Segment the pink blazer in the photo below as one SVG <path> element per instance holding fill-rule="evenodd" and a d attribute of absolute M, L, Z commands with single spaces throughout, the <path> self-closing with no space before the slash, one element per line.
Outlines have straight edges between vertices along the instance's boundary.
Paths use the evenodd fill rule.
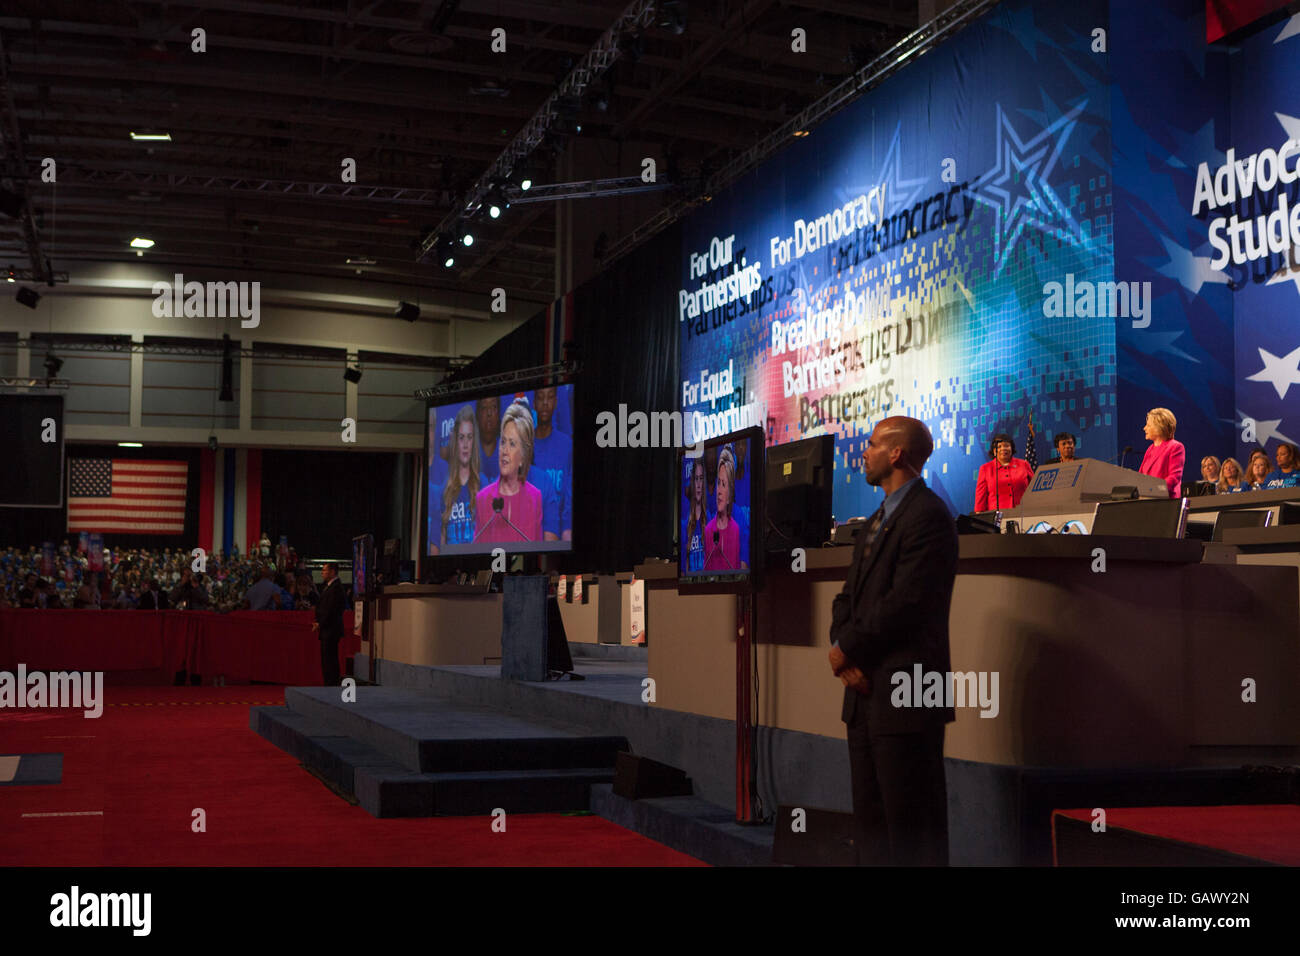
<path fill-rule="evenodd" d="M 1165 479 L 1169 491 L 1169 498 L 1181 498 L 1181 480 L 1185 459 L 1185 449 L 1182 443 L 1171 439 L 1157 445 L 1153 443 L 1146 451 L 1139 472 L 1148 476 Z"/>

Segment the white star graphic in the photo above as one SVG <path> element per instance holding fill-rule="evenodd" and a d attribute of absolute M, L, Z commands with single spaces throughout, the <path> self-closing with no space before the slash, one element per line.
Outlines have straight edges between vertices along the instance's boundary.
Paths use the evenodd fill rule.
<path fill-rule="evenodd" d="M 1280 43 L 1294 36 L 1300 35 L 1300 13 L 1289 19 L 1281 32 L 1274 40 L 1274 44 Z"/>
<path fill-rule="evenodd" d="M 1300 139 L 1300 118 L 1277 112 L 1275 116 L 1287 135 L 1289 139 Z"/>
<path fill-rule="evenodd" d="M 1261 447 L 1265 446 L 1270 438 L 1276 438 L 1282 442 L 1296 444 L 1293 440 L 1276 430 L 1282 419 L 1272 420 L 1262 420 L 1256 419 L 1238 410 L 1238 427 L 1243 428 L 1246 420 L 1253 420 L 1255 428 L 1255 440 Z"/>
<path fill-rule="evenodd" d="M 1247 377 L 1247 381 L 1267 382 L 1273 385 L 1280 400 L 1284 399 L 1291 386 L 1300 384 L 1300 347 L 1285 356 L 1279 357 L 1260 347 L 1258 351 L 1265 367 L 1260 371 Z"/>
<path fill-rule="evenodd" d="M 1195 256 L 1189 249 L 1184 248 L 1165 236 L 1160 236 L 1161 241 L 1170 258 L 1170 264 L 1156 268 L 1158 272 L 1176 280 L 1194 295 L 1198 294 L 1203 284 L 1207 282 L 1226 284 L 1230 282 L 1230 278 L 1226 273 L 1210 268 L 1211 258 Z"/>
<path fill-rule="evenodd" d="M 995 275 L 1000 273 L 1027 225 L 1047 233 L 1060 229 L 1064 241 L 1087 248 L 1088 243 L 1066 205 L 1055 194 L 1048 181 L 1085 106 L 1085 102 L 1079 104 L 1028 140 L 1022 140 L 999 103 L 996 114 L 996 158 L 994 166 L 978 178 L 972 186 L 973 198 L 994 210 Z"/>

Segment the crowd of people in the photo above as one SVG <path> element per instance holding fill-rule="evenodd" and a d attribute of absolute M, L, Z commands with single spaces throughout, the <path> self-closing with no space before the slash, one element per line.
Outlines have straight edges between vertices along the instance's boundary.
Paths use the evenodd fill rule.
<path fill-rule="evenodd" d="M 52 575 L 42 549 L 32 546 L 25 551 L 12 547 L 0 552 L 0 606 L 46 609 L 62 608 L 136 610 L 174 609 L 237 610 L 311 610 L 318 605 L 320 595 L 309 571 L 293 550 L 276 557 L 219 551 L 206 555 L 202 571 L 195 571 L 192 553 L 184 549 L 105 549 L 99 568 L 93 570 L 89 553 L 65 541 L 54 551 Z"/>
<path fill-rule="evenodd" d="M 1156 408 L 1149 410 L 1144 427 L 1144 436 L 1150 443 L 1137 470 L 1143 474 L 1165 480 L 1171 499 L 1193 494 L 1224 494 L 1293 487 L 1300 487 L 1300 451 L 1293 443 L 1278 444 L 1272 460 L 1261 447 L 1252 452 L 1245 467 L 1233 456 L 1223 459 L 1210 455 L 1201 459 L 1201 477 L 1191 481 L 1184 481 L 1185 447 L 1175 439 L 1177 421 L 1170 409 Z M 989 451 L 990 459 L 978 472 L 975 511 L 1017 507 L 1038 468 L 1031 451 L 1024 459 L 1016 458 L 1015 443 L 1009 434 L 1001 433 L 993 437 Z M 1047 465 L 1075 460 L 1076 438 L 1063 432 L 1055 436 L 1054 445 L 1057 455 Z M 1034 429 L 1031 418 L 1029 425 L 1030 442 L 1029 449 L 1033 448 Z"/>

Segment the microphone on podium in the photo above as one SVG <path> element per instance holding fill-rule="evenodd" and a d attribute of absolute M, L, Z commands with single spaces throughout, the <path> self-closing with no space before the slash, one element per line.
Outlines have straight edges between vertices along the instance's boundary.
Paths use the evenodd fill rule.
<path fill-rule="evenodd" d="M 482 534 L 487 531 L 495 521 L 499 518 L 518 534 L 522 540 L 530 540 L 524 533 L 514 525 L 504 513 L 504 498 L 499 496 L 492 499 L 492 504 L 494 515 L 479 531 L 475 533 L 473 540 L 477 541 Z"/>
<path fill-rule="evenodd" d="M 712 535 L 712 541 L 713 547 L 710 551 L 704 563 L 704 568 L 707 569 L 710 561 L 713 556 L 718 550 L 720 546 L 720 533 L 715 529 Z"/>
<path fill-rule="evenodd" d="M 1120 455 L 1116 456 L 1118 459 L 1118 467 L 1124 468 L 1124 462 L 1128 454 L 1132 452 L 1134 448 L 1130 445 L 1126 445 Z M 1116 459 L 1112 458 L 1110 463 L 1116 463 Z"/>

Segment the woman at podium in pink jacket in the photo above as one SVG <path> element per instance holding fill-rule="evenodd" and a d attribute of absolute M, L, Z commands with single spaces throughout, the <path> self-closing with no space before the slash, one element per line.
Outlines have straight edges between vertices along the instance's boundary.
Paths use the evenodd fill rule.
<path fill-rule="evenodd" d="M 980 467 L 977 480 L 975 511 L 1009 510 L 1018 506 L 1033 476 L 1033 471 L 1026 460 L 1015 458 L 1015 446 L 1010 434 L 1000 433 L 992 439 L 989 452 L 992 459 Z"/>
<path fill-rule="evenodd" d="M 1181 498 L 1181 478 L 1185 461 L 1185 447 L 1175 439 L 1176 419 L 1171 410 L 1164 408 L 1154 408 L 1148 412 L 1144 429 L 1145 437 L 1152 443 L 1146 451 L 1139 472 L 1143 474 L 1165 480 L 1170 498 Z"/>

